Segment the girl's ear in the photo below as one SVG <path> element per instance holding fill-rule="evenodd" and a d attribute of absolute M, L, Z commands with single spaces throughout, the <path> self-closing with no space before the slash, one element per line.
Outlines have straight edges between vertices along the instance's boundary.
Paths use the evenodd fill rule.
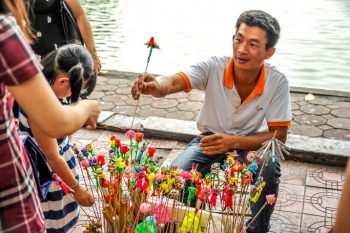
<path fill-rule="evenodd" d="M 65 75 L 62 74 L 58 75 L 58 76 L 55 81 L 54 84 L 55 85 L 59 87 L 60 86 L 69 84 L 69 78 Z"/>
<path fill-rule="evenodd" d="M 70 89 L 69 78 L 65 75 L 61 74 L 56 77 L 55 81 L 51 87 L 54 92 L 58 98 L 63 98 L 70 95 Z"/>

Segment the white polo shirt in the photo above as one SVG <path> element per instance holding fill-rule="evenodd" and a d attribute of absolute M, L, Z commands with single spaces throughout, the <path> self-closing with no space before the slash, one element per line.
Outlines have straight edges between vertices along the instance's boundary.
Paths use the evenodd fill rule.
<path fill-rule="evenodd" d="M 238 135 L 248 135 L 267 130 L 267 125 L 272 126 L 289 126 L 292 119 L 290 98 L 288 82 L 285 75 L 269 64 L 265 63 L 260 70 L 259 79 L 255 88 L 249 96 L 241 104 L 241 99 L 234 85 L 233 71 L 232 73 L 234 60 L 229 57 L 211 57 L 210 59 L 192 66 L 186 71 L 177 73 L 185 80 L 187 87 L 186 91 L 193 89 L 203 90 L 205 93 L 204 101 L 197 120 L 197 127 L 202 132 L 210 130 L 216 133 L 224 133 Z"/>

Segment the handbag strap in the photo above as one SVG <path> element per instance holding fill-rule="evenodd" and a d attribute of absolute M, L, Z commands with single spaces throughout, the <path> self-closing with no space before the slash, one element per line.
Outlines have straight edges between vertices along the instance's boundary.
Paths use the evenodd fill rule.
<path fill-rule="evenodd" d="M 66 41 L 68 41 L 71 39 L 68 30 L 68 24 L 71 24 L 75 29 L 78 34 L 80 42 L 83 44 L 84 44 L 84 42 L 81 35 L 80 30 L 77 23 L 75 18 L 65 0 L 60 0 L 61 9 L 60 10 L 62 21 L 63 28 L 64 34 Z M 68 17 L 69 19 L 65 18 Z"/>

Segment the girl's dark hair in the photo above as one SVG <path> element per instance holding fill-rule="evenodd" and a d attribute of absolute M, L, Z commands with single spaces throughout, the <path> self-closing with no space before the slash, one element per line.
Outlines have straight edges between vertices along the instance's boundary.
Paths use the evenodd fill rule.
<path fill-rule="evenodd" d="M 265 45 L 266 50 L 271 48 L 275 46 L 277 43 L 279 39 L 280 33 L 280 26 L 276 18 L 273 17 L 269 14 L 263 11 L 259 10 L 250 10 L 242 13 L 237 20 L 236 25 L 236 34 L 241 24 L 243 23 L 249 26 L 255 26 L 260 28 L 266 32 L 267 40 L 266 47 Z"/>
<path fill-rule="evenodd" d="M 63 73 L 67 75 L 69 79 L 71 91 L 70 99 L 71 103 L 77 102 L 81 94 L 85 97 L 91 94 L 96 84 L 96 75 L 92 58 L 89 52 L 84 46 L 76 44 L 70 44 L 61 47 L 53 51 L 44 57 L 41 62 L 43 66 L 43 73 L 51 86 L 55 81 L 58 74 Z M 83 84 L 83 80 L 88 81 L 85 89 L 82 94 L 81 92 Z"/>

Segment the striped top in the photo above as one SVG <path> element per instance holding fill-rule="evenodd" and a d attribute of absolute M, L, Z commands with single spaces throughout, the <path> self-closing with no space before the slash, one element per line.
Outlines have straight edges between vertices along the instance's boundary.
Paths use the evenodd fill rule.
<path fill-rule="evenodd" d="M 45 218 L 45 222 L 48 233 L 62 233 L 67 232 L 78 222 L 79 218 L 79 210 L 77 202 L 70 196 L 65 194 L 58 185 L 52 184 L 47 195 L 46 200 L 41 200 L 41 206 L 43 210 Z M 75 177 L 78 181 L 79 178 L 76 167 L 77 167 L 77 163 L 72 149 L 72 145 L 68 137 L 65 137 L 61 139 L 57 139 L 59 150 L 59 154 L 64 158 Z M 20 127 L 20 134 L 29 136 L 36 142 L 34 137 L 28 124 L 26 114 L 21 108 L 19 113 Z"/>
<path fill-rule="evenodd" d="M 45 229 L 42 212 L 39 203 L 40 203 L 34 181 L 33 174 L 28 157 L 21 143 L 15 124 L 12 109 L 14 99 L 8 90 L 6 86 L 17 85 L 30 79 L 40 72 L 40 65 L 35 58 L 33 53 L 27 44 L 13 17 L 8 15 L 0 14 L 0 169 L 1 173 L 0 180 L 0 232 L 19 232 L 23 233 L 36 232 L 43 232 Z"/>

